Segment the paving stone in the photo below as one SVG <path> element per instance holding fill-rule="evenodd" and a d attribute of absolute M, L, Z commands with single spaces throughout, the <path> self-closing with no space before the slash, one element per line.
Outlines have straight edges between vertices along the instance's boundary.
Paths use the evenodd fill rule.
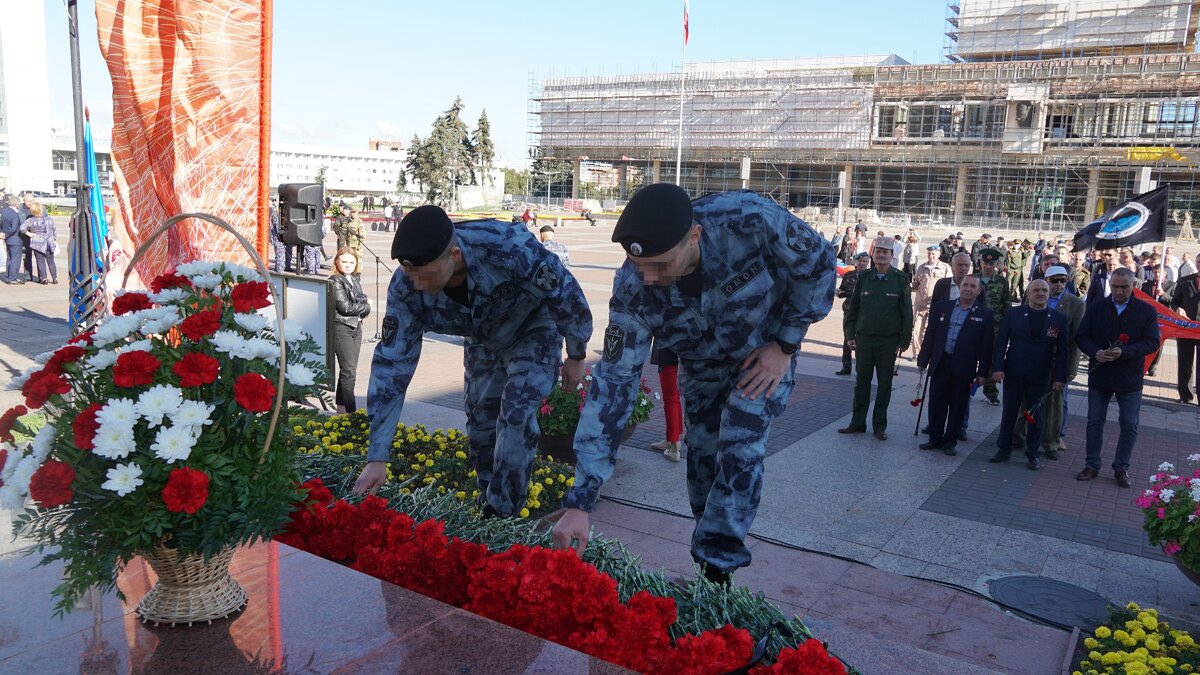
<path fill-rule="evenodd" d="M 917 576 L 928 565 L 926 561 L 885 552 L 880 552 L 870 561 L 871 565 L 881 570 L 904 576 Z"/>
<path fill-rule="evenodd" d="M 1096 591 L 1100 580 L 1101 569 L 1095 566 L 1059 557 L 1055 555 L 1050 555 L 1040 573 L 1041 575 L 1078 586 L 1087 590 Z M 1103 560 L 1099 556 L 1096 560 Z"/>
<path fill-rule="evenodd" d="M 1002 611 L 982 599 L 960 594 L 953 601 L 942 618 L 951 624 L 951 629 L 924 638 L 919 645 L 932 651 L 966 657 L 978 664 L 989 664 L 1007 671 L 1041 675 L 1058 671 L 1068 648 L 1069 633 L 1027 622 L 1015 622 L 1013 615 Z"/>

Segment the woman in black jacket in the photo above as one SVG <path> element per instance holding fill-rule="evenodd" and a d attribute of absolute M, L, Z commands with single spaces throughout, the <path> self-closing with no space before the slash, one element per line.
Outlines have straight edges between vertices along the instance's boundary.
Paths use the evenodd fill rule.
<path fill-rule="evenodd" d="M 359 271 L 360 260 L 354 248 L 346 247 L 338 251 L 331 280 L 334 291 L 335 305 L 333 348 L 338 365 L 338 374 L 335 392 L 335 402 L 339 413 L 352 412 L 357 409 L 354 390 L 356 372 L 362 341 L 361 322 L 371 311 L 367 296 L 362 289 Z"/>

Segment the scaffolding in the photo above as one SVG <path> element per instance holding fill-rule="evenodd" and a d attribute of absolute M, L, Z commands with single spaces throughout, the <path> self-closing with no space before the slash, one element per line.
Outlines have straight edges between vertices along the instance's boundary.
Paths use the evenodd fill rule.
<path fill-rule="evenodd" d="M 1148 166 L 1155 181 L 1172 183 L 1171 205 L 1180 224 L 1200 217 L 1200 187 L 1196 185 L 1195 165 L 1200 163 L 1200 58 L 1191 53 L 1197 15 L 1190 2 L 1104 2 L 1107 7 L 1130 5 L 1160 17 L 1187 10 L 1188 17 L 1150 34 L 1175 41 L 1176 52 L 1163 54 L 1142 41 L 1143 53 L 1048 59 L 1047 39 L 1035 59 L 1001 58 L 982 62 L 960 49 L 957 62 L 912 65 L 895 56 L 688 64 L 680 184 L 693 195 L 745 187 L 768 195 L 821 225 L 855 221 L 922 223 L 958 228 L 1075 231 L 1103 210 L 1143 190 Z M 674 182 L 680 73 L 673 71 L 589 77 L 530 77 L 530 156 L 557 159 L 556 179 L 541 181 L 547 201 L 580 197 L 581 163 L 611 163 L 618 178 L 604 196 L 623 200 L 642 182 Z M 1033 6 L 1008 0 L 950 5 L 957 16 L 984 16 L 981 10 Z M 1075 19 L 1086 18 L 1094 2 L 1076 2 Z M 1093 45 L 1078 22 L 1072 44 Z M 1031 37 L 1003 37 L 1020 45 L 1033 44 Z M 1003 35 L 985 47 L 994 56 Z M 1036 30 L 1050 36 L 1043 21 Z"/>

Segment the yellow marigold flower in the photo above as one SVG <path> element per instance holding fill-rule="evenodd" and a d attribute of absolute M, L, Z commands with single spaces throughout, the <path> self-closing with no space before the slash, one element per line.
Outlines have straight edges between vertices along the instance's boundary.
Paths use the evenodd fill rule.
<path fill-rule="evenodd" d="M 530 514 L 529 509 L 527 508 L 522 508 L 519 513 L 520 517 L 524 518 L 528 518 Z"/>
<path fill-rule="evenodd" d="M 1111 634 L 1113 638 L 1119 641 L 1123 641 L 1129 638 L 1129 634 L 1123 629 L 1118 629 Z"/>
<path fill-rule="evenodd" d="M 1101 653 L 1093 650 L 1088 653 L 1088 658 L 1094 661 L 1100 661 L 1102 657 Z"/>
<path fill-rule="evenodd" d="M 1099 641 L 1094 638 L 1084 638 L 1084 645 L 1086 649 L 1092 650 L 1096 649 L 1099 645 Z"/>
<path fill-rule="evenodd" d="M 443 456 L 443 452 L 441 450 L 437 450 L 434 454 L 435 457 L 441 457 Z"/>
<path fill-rule="evenodd" d="M 459 491 L 455 493 L 455 497 L 460 501 L 465 500 L 467 495 L 465 491 Z"/>
<path fill-rule="evenodd" d="M 1138 604 L 1134 602 L 1130 602 L 1126 605 L 1126 609 L 1136 612 L 1140 611 L 1141 609 Z"/>
<path fill-rule="evenodd" d="M 424 483 L 428 485 L 433 483 L 435 479 L 434 478 L 430 476 L 426 476 L 423 480 Z"/>
<path fill-rule="evenodd" d="M 1130 632 L 1131 637 L 1136 641 L 1141 642 L 1146 639 L 1146 633 L 1140 625 Z"/>
<path fill-rule="evenodd" d="M 464 452 L 460 450 L 455 452 L 455 458 L 461 460 L 466 460 L 467 458 L 467 453 Z"/>
<path fill-rule="evenodd" d="M 333 428 L 331 422 L 327 421 L 326 421 L 323 426 L 326 430 L 327 429 Z"/>
<path fill-rule="evenodd" d="M 1138 613 L 1138 618 L 1142 625 L 1148 630 L 1153 631 L 1158 629 L 1158 621 L 1156 617 L 1151 615 L 1147 612 Z"/>
<path fill-rule="evenodd" d="M 1145 642 L 1146 648 L 1151 651 L 1157 651 L 1162 647 L 1159 641 L 1153 638 L 1147 638 Z"/>
<path fill-rule="evenodd" d="M 434 460 L 432 459 L 427 459 L 425 462 L 425 466 L 428 467 L 433 467 L 434 465 Z"/>
<path fill-rule="evenodd" d="M 1100 662 L 1105 665 L 1115 665 L 1123 662 L 1123 657 L 1121 652 L 1107 652 L 1102 655 Z"/>
<path fill-rule="evenodd" d="M 1109 637 L 1113 634 L 1111 630 L 1108 626 L 1101 626 L 1095 628 L 1095 635 L 1100 638 L 1104 639 Z"/>
<path fill-rule="evenodd" d="M 422 465 L 418 464 L 413 464 L 409 467 L 411 468 L 415 471 L 419 471 L 422 467 Z"/>
<path fill-rule="evenodd" d="M 546 478 L 544 481 L 546 485 L 553 485 L 554 482 L 552 478 Z"/>

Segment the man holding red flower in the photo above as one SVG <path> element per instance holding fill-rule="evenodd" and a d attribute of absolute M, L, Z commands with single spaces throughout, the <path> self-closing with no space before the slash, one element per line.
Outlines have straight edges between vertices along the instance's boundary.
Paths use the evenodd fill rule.
<path fill-rule="evenodd" d="M 1112 466 L 1118 486 L 1129 487 L 1128 467 L 1137 436 L 1145 368 L 1145 358 L 1159 349 L 1159 330 L 1155 308 L 1133 296 L 1134 276 L 1130 270 L 1119 267 L 1111 271 L 1108 279 L 1110 297 L 1097 299 L 1089 305 L 1079 328 L 1076 341 L 1081 351 L 1091 359 L 1088 375 L 1088 419 L 1086 437 L 1086 467 L 1075 477 L 1084 482 L 1096 478 L 1099 472 L 1104 427 L 1109 403 L 1115 397 L 1118 404 L 1120 433 Z"/>

